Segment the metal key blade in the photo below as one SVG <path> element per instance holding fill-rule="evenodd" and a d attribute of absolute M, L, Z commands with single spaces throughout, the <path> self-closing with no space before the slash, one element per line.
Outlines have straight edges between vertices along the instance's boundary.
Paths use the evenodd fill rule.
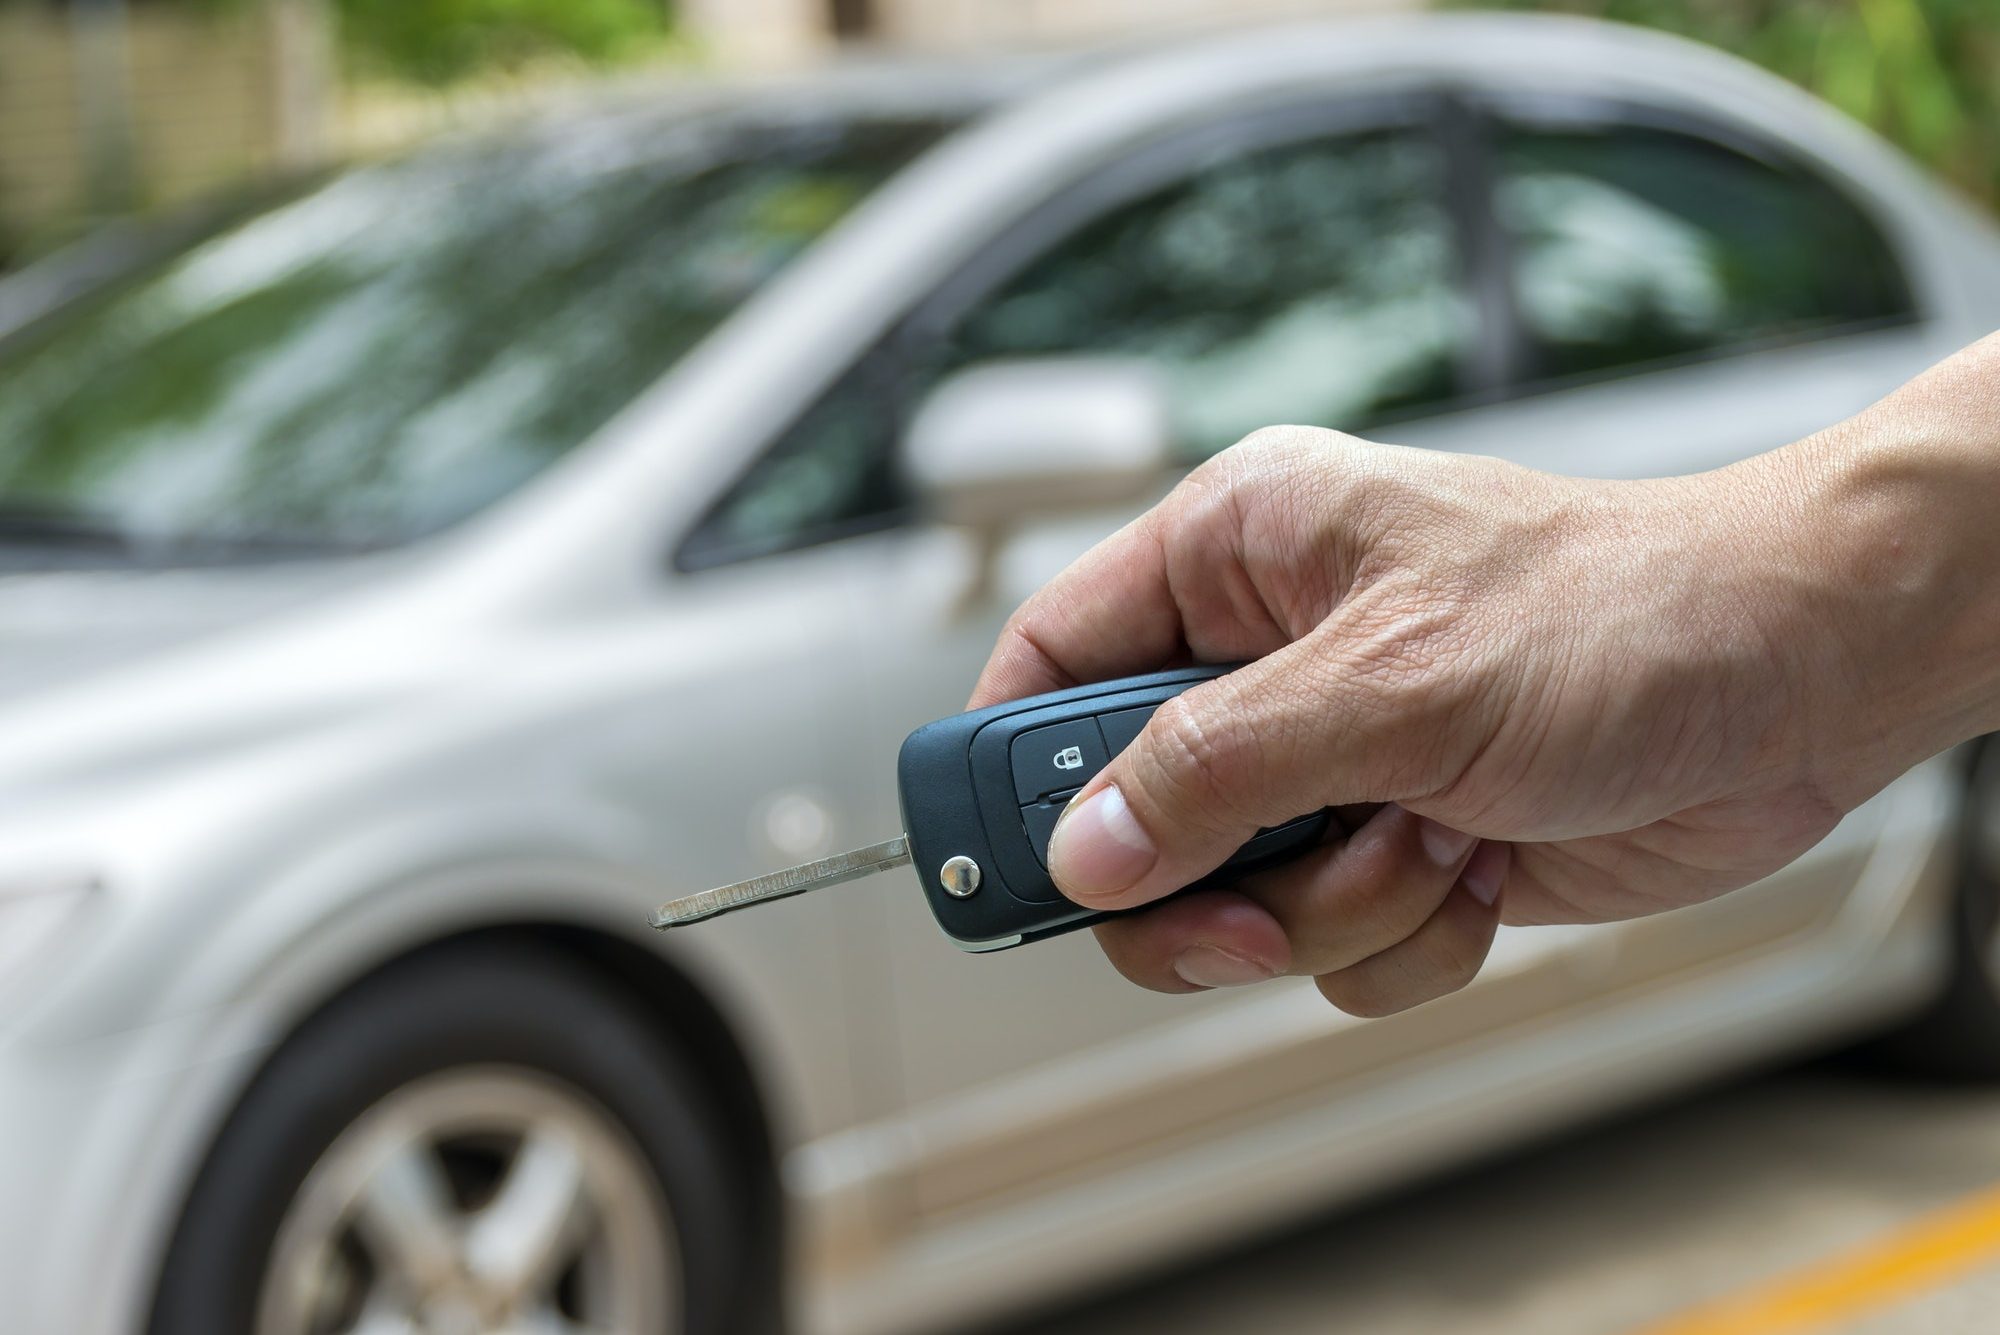
<path fill-rule="evenodd" d="M 736 883 L 703 891 L 669 901 L 652 914 L 651 926 L 662 930 L 714 917 L 720 914 L 866 876 L 908 864 L 912 859 L 906 834 L 893 839 Z"/>

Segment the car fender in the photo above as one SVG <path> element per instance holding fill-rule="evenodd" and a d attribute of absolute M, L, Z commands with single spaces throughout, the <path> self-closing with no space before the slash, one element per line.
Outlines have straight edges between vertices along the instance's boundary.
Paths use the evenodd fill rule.
<path fill-rule="evenodd" d="M 778 1048 L 757 1010 L 730 981 L 742 968 L 700 932 L 667 939 L 645 924 L 656 889 L 591 846 L 592 840 L 524 804 L 520 810 L 429 811 L 337 830 L 292 864 L 271 870 L 262 888 L 170 964 L 154 989 L 127 993 L 139 1002 L 128 1027 L 86 1038 L 70 1035 L 76 1152 L 65 1167 L 61 1198 L 50 1202 L 52 1245 L 38 1279 L 46 1295 L 95 1295 L 93 1321 L 68 1329 L 141 1329 L 159 1262 L 192 1179 L 227 1117 L 270 1050 L 327 1001 L 389 961 L 419 946 L 480 929 L 528 923 L 580 928 L 631 943 L 666 961 L 703 993 L 740 1041 L 744 1060 L 773 1114 L 802 1107 L 814 1084 L 771 1058 Z M 516 832 L 508 846 L 496 850 L 490 835 L 497 828 Z"/>

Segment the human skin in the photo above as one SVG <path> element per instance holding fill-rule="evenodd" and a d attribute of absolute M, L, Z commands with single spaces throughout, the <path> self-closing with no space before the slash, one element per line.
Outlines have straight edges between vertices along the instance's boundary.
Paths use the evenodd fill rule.
<path fill-rule="evenodd" d="M 1160 504 L 1078 560 L 1011 617 L 971 698 L 972 707 L 1194 660 L 1249 662 L 1166 703 L 1137 740 L 1073 798 L 1050 843 L 1050 873 L 1066 895 L 1093 910 L 1148 906 L 1213 869 L 1257 829 L 1324 806 L 1340 811 L 1342 833 L 1309 856 L 1224 889 L 1199 891 L 1095 927 L 1110 962 L 1137 985 L 1174 993 L 1310 974 L 1331 1003 L 1359 1015 L 1385 1015 L 1460 988 L 1478 972 L 1498 924 L 1615 921 L 1697 902 L 1745 885 L 1797 858 L 1855 806 L 1923 758 L 2000 725 L 2000 334 L 1957 354 L 1858 416 L 1807 439 L 1711 473 L 1642 482 L 1556 477 L 1485 457 L 1418 451 L 1300 426 L 1262 430 L 1195 470 Z"/>

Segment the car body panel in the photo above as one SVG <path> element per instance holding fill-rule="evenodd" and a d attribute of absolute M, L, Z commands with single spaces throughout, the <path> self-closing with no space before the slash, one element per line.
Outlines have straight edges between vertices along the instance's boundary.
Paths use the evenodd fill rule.
<path fill-rule="evenodd" d="M 1924 923 L 1946 896 L 1951 871 L 1927 820 L 1954 788 L 1941 764 L 1895 794 L 1897 836 L 1881 844 L 1832 930 L 1796 933 L 1785 944 L 1741 958 L 1717 960 L 1590 1006 L 1551 1007 L 1544 965 L 1581 939 L 1570 929 L 1542 929 L 1571 939 L 1536 943 L 1524 932 L 1499 945 L 1482 979 L 1456 998 L 1377 1025 L 1331 1015 L 1306 986 L 1261 988 L 1238 999 L 1236 1022 L 1179 1033 L 1156 1047 L 1150 1069 L 1136 1060 L 1100 1075 L 1100 1053 L 1078 1060 L 1088 1078 L 1156 1081 L 1144 1096 L 1133 1090 L 1127 1109 L 1256 1076 L 1238 1043 L 1246 1031 L 1274 1037 L 1264 1071 L 1280 1081 L 1250 1120 L 1207 1124 L 1140 1157 L 1111 1160 L 1094 1172 L 928 1219 L 899 1247 L 806 1296 L 805 1329 L 889 1332 L 922 1329 L 940 1313 L 970 1314 L 1050 1300 L 1106 1274 L 1142 1268 L 1340 1200 L 1355 1199 L 1512 1142 L 1759 1059 L 1825 1042 L 1922 999 L 1934 984 L 1943 943 Z M 990 1178 L 996 1128 L 1017 1126 L 1024 1112 L 997 1092 L 934 1109 L 933 1121 L 897 1142 L 955 1151 L 961 1163 Z M 873 1152 L 842 1139 L 812 1147 L 796 1175 L 815 1184 L 838 1184 L 845 1154 Z M 1492 1025 L 1464 1023 L 1465 1011 L 1492 1003 L 1503 1011 Z M 1303 1093 L 1293 1082 L 1303 1061 L 1328 1077 Z M 1339 1045 L 1361 1034 L 1362 1055 Z"/>

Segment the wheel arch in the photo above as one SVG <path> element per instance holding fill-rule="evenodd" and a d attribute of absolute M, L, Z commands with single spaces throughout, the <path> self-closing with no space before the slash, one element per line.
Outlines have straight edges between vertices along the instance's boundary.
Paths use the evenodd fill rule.
<path fill-rule="evenodd" d="M 751 1064 L 742 1034 L 690 972 L 675 961 L 600 926 L 581 921 L 526 915 L 447 930 L 371 961 L 297 1011 L 283 1032 L 245 1073 L 209 1125 L 176 1190 L 167 1228 L 158 1240 L 146 1280 L 143 1314 L 155 1308 L 178 1223 L 238 1114 L 281 1051 L 319 1017 L 383 979 L 451 953 L 487 950 L 540 957 L 588 972 L 635 1012 L 650 1033 L 696 1076 L 716 1126 L 724 1133 L 730 1172 L 745 1193 L 746 1216 L 756 1273 L 751 1291 L 777 1312 L 783 1287 L 786 1219 L 778 1171 L 777 1139 L 768 1092 Z"/>

